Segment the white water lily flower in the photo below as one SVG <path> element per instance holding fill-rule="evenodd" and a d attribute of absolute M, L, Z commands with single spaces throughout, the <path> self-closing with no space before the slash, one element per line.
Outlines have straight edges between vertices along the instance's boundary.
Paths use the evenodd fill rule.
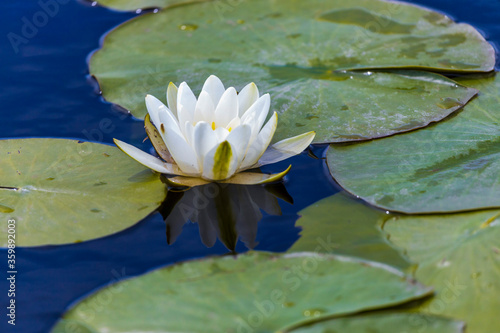
<path fill-rule="evenodd" d="M 239 94 L 232 86 L 226 90 L 218 77 L 212 75 L 206 81 L 197 99 L 185 81 L 177 88 L 173 83 L 169 84 L 167 91 L 167 106 L 151 95 L 146 96 L 146 103 L 148 114 L 145 119 L 145 126 L 153 145 L 163 161 L 119 140 L 113 140 L 120 149 L 140 163 L 158 172 L 180 177 L 169 178 L 169 182 L 174 185 L 195 186 L 214 181 L 242 184 L 259 184 L 277 180 L 284 176 L 290 168 L 279 174 L 269 175 L 241 171 L 280 161 L 300 153 L 309 146 L 315 135 L 314 131 L 284 140 L 269 146 L 277 126 L 277 112 L 264 124 L 269 112 L 270 104 L 270 94 L 260 96 L 256 85 L 251 83 L 244 87 Z"/>

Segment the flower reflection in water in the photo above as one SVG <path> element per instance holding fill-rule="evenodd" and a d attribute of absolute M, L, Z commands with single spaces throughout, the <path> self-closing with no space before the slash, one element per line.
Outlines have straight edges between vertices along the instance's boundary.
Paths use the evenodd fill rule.
<path fill-rule="evenodd" d="M 262 210 L 271 215 L 281 215 L 281 209 L 278 202 L 278 198 L 292 204 L 293 200 L 282 183 L 271 184 L 266 186 L 258 185 L 253 186 L 229 184 L 210 183 L 206 185 L 190 188 L 185 191 L 169 191 L 166 200 L 159 209 L 166 224 L 166 234 L 168 245 L 173 244 L 181 233 L 184 225 L 190 221 L 198 224 L 201 240 L 205 246 L 212 247 L 218 238 L 230 251 L 234 253 L 239 238 L 247 248 L 252 249 L 259 244 L 256 240 L 258 223 L 263 218 Z"/>

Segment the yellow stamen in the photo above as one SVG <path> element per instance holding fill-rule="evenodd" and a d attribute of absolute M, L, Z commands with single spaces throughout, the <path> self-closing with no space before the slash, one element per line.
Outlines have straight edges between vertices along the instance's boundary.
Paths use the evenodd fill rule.
<path fill-rule="evenodd" d="M 212 122 L 212 130 L 215 130 L 216 128 L 215 122 Z"/>
<path fill-rule="evenodd" d="M 233 127 L 229 127 L 228 131 L 231 132 L 232 128 Z"/>

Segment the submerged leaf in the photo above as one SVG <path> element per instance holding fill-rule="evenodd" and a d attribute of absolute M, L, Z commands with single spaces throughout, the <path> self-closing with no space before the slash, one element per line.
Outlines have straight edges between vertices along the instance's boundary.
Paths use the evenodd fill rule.
<path fill-rule="evenodd" d="M 74 243 L 105 236 L 118 232 L 133 225 L 148 215 L 159 206 L 165 197 L 166 189 L 159 177 L 122 153 L 118 148 L 105 145 L 71 140 L 55 139 L 0 140 L 0 153 L 2 157 L 0 165 L 0 205 L 0 215 L 16 221 L 16 246 L 34 246 L 52 244 Z M 3 224 L 0 230 L 1 241 L 0 246 L 7 246 L 7 224 Z"/>
<path fill-rule="evenodd" d="M 412 130 L 442 119 L 465 104 L 476 92 L 441 76 L 425 72 L 387 71 L 389 68 L 461 72 L 492 71 L 494 63 L 494 50 L 475 29 L 468 25 L 455 23 L 442 14 L 407 4 L 374 0 L 312 0 L 308 1 L 290 0 L 252 0 L 229 4 L 219 1 L 203 2 L 164 10 L 154 15 L 145 15 L 132 20 L 113 30 L 105 41 L 102 49 L 95 53 L 90 62 L 90 71 L 98 80 L 105 98 L 131 111 L 134 116 L 141 118 L 147 113 L 142 100 L 147 93 L 162 97 L 166 83 L 186 81 L 199 93 L 206 76 L 214 74 L 229 86 L 241 87 L 250 77 L 259 87 L 260 91 L 270 93 L 273 101 L 272 108 L 278 112 L 280 120 L 274 141 L 313 130 L 317 132 L 315 142 L 337 142 L 363 140 Z M 385 72 L 354 72 L 353 69 L 385 69 Z"/>

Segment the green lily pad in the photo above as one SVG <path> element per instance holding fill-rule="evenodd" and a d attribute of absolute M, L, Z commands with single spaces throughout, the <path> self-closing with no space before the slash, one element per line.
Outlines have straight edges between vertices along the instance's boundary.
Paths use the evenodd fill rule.
<path fill-rule="evenodd" d="M 415 310 L 463 319 L 467 324 L 467 332 L 472 333 L 495 332 L 500 326 L 500 319 L 498 312 L 500 305 L 500 210 L 488 210 L 476 212 L 443 215 L 391 217 L 384 225 L 384 230 L 396 246 L 401 247 L 411 260 L 419 264 L 414 276 L 420 281 L 436 287 L 436 296 L 425 302 Z"/>
<path fill-rule="evenodd" d="M 373 205 L 389 210 L 410 213 L 447 212 L 496 207 L 500 207 L 500 116 L 498 109 L 500 98 L 500 75 L 495 77 L 475 79 L 465 78 L 460 80 L 466 84 L 478 88 L 481 92 L 480 96 L 468 104 L 459 114 L 448 120 L 418 131 L 370 142 L 348 145 L 331 145 L 327 154 L 328 164 L 332 175 L 343 188 Z"/>
<path fill-rule="evenodd" d="M 465 323 L 447 318 L 417 313 L 399 312 L 384 312 L 386 311 L 339 318 L 322 322 L 306 327 L 293 330 L 293 333 L 334 333 L 339 332 L 374 333 L 400 332 L 409 333 L 460 333 L 465 332 Z"/>
<path fill-rule="evenodd" d="M 96 2 L 100 5 L 114 9 L 124 11 L 135 11 L 139 9 L 162 8 L 170 7 L 180 5 L 187 4 L 195 2 L 207 1 L 209 0 L 99 0 Z"/>
<path fill-rule="evenodd" d="M 263 253 L 250 253 L 236 257 L 226 257 L 189 262 L 157 270 L 145 275 L 106 288 L 87 298 L 66 313 L 54 332 L 67 332 L 79 329 L 95 332 L 187 332 L 219 333 L 224 332 L 265 332 L 286 331 L 294 327 L 320 319 L 345 315 L 367 310 L 383 308 L 421 298 L 433 292 L 403 275 L 399 271 L 377 263 L 362 261 L 353 258 L 309 253 L 278 255 Z"/>
<path fill-rule="evenodd" d="M 0 214 L 4 220 L 14 219 L 16 227 L 16 246 L 34 246 L 52 244 L 74 243 L 101 237 L 115 233 L 131 226 L 148 215 L 160 205 L 166 194 L 165 186 L 156 175 L 121 152 L 118 148 L 106 145 L 71 140 L 55 139 L 0 140 Z M 6 247 L 8 242 L 8 226 L 4 222 L 0 228 L 1 246 Z"/>
<path fill-rule="evenodd" d="M 290 248 L 288 252 L 312 251 L 322 253 L 329 253 L 353 256 L 380 262 L 403 269 L 408 268 L 410 264 L 390 243 L 381 231 L 382 223 L 387 216 L 385 213 L 363 205 L 341 194 L 336 194 L 309 206 L 298 213 L 301 216 L 297 222 L 298 226 L 302 227 L 301 238 Z"/>
<path fill-rule="evenodd" d="M 107 35 L 102 49 L 95 53 L 90 62 L 90 72 L 97 78 L 106 99 L 127 109 L 136 117 L 141 118 L 146 114 L 144 99 L 146 94 L 163 97 L 168 83 L 186 81 L 196 91 L 200 91 L 204 81 L 211 74 L 217 75 L 227 85 L 240 89 L 250 81 L 254 81 L 262 93 L 267 92 L 272 95 L 272 108 L 279 113 L 280 122 L 274 139 L 278 140 L 312 130 L 317 132 L 315 142 L 338 142 L 364 140 L 416 129 L 445 117 L 466 103 L 476 92 L 441 76 L 423 72 L 349 72 L 355 69 L 426 69 L 457 72 L 492 71 L 495 61 L 494 50 L 474 28 L 465 24 L 456 24 L 442 14 L 407 4 L 374 0 L 313 0 L 309 1 L 289 0 L 255 0 L 234 2 L 230 5 L 219 0 L 169 8 L 154 14 L 143 15 L 125 23 Z"/>

